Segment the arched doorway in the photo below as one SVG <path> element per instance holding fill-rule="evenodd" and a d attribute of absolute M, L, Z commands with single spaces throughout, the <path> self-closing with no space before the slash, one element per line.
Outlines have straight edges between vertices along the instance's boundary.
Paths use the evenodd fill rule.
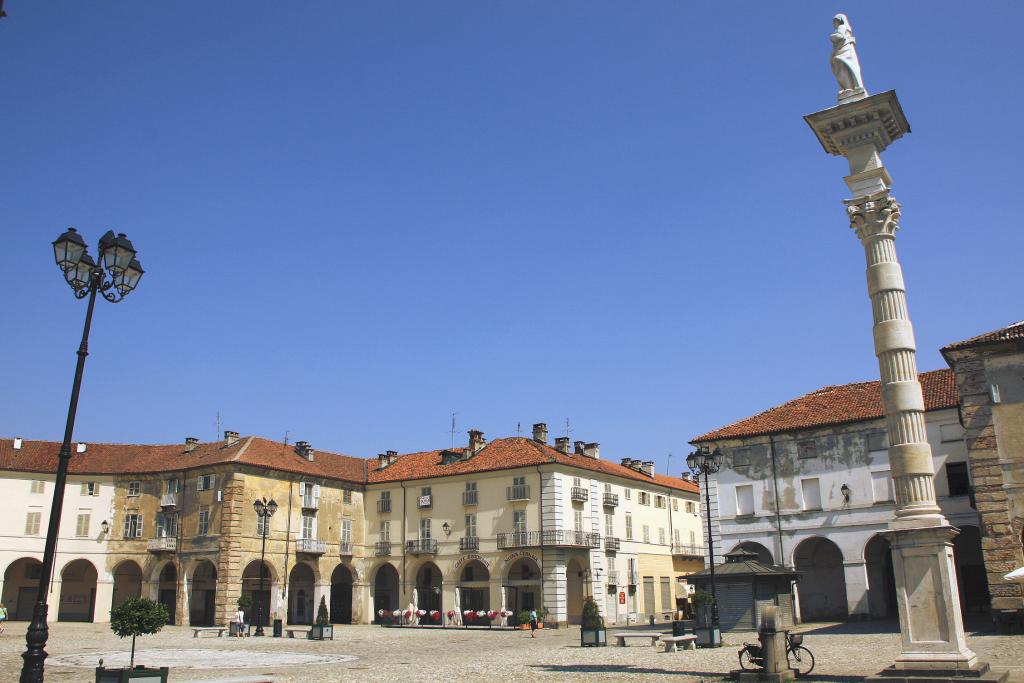
<path fill-rule="evenodd" d="M 954 560 L 956 569 L 961 607 L 964 613 L 984 613 L 990 609 L 990 596 L 987 584 L 987 576 L 982 553 L 980 529 L 974 526 L 963 526 L 953 542 Z"/>
<path fill-rule="evenodd" d="M 871 618 L 889 618 L 897 615 L 898 609 L 890 542 L 880 535 L 875 535 L 868 541 L 864 552 L 868 585 L 867 595 L 869 611 Z"/>
<path fill-rule="evenodd" d="M 512 564 L 508 571 L 505 583 L 505 587 L 508 597 L 508 608 L 517 614 L 525 610 L 539 609 L 541 605 L 541 574 L 539 568 L 535 562 L 528 558 L 521 558 Z"/>
<path fill-rule="evenodd" d="M 417 608 L 428 612 L 432 610 L 442 611 L 442 573 L 433 562 L 427 562 L 417 570 L 415 583 L 416 595 L 414 602 Z"/>
<path fill-rule="evenodd" d="M 3 591 L 2 596 L 3 603 L 8 609 L 10 620 L 31 621 L 34 604 L 36 600 L 42 565 L 39 560 L 32 558 L 20 558 L 8 566 L 4 575 Z"/>
<path fill-rule="evenodd" d="M 461 612 L 466 610 L 487 611 L 491 610 L 490 603 L 489 570 L 480 560 L 473 560 L 465 565 L 460 573 L 458 589 L 459 589 L 459 603 L 457 607 Z"/>
<path fill-rule="evenodd" d="M 98 574 L 96 569 L 91 562 L 83 559 L 77 559 L 67 564 L 61 573 L 61 588 L 58 612 L 58 621 L 89 622 L 93 621 Z"/>
<path fill-rule="evenodd" d="M 113 592 L 111 609 L 116 608 L 128 599 L 134 597 L 142 597 L 142 571 L 138 564 L 129 559 L 118 564 L 113 570 Z"/>
<path fill-rule="evenodd" d="M 344 565 L 339 565 L 331 575 L 330 618 L 333 624 L 352 624 L 352 607 L 353 575 L 350 569 Z"/>
<path fill-rule="evenodd" d="M 289 585 L 289 603 L 288 624 L 312 624 L 315 616 L 314 594 L 315 584 L 315 576 L 311 567 L 303 562 L 295 565 L 290 574 Z"/>
<path fill-rule="evenodd" d="M 157 595 L 157 601 L 167 609 L 168 615 L 168 623 L 172 624 L 176 623 L 177 590 L 177 569 L 173 562 L 167 562 L 161 570 L 158 578 Z"/>
<path fill-rule="evenodd" d="M 763 564 L 770 565 L 774 565 L 773 555 L 769 549 L 759 543 L 751 541 L 744 541 L 736 545 L 733 550 L 741 549 L 748 552 L 757 554 L 757 561 Z"/>
<path fill-rule="evenodd" d="M 814 537 L 802 541 L 796 548 L 794 554 L 795 569 L 802 574 L 798 584 L 798 588 L 801 616 L 804 621 L 818 621 L 845 620 L 848 615 L 848 610 L 843 559 L 841 552 L 835 543 L 822 537 Z"/>
<path fill-rule="evenodd" d="M 248 621 L 255 626 L 268 626 L 271 622 L 271 595 L 275 581 L 273 569 L 268 563 L 255 560 L 248 564 L 242 574 L 242 595 L 251 599 L 252 605 L 248 608 L 243 610 Z"/>
<path fill-rule="evenodd" d="M 378 612 L 382 609 L 389 613 L 399 608 L 398 604 L 399 596 L 399 577 L 396 569 L 391 564 L 387 563 L 378 568 L 374 576 L 374 593 L 373 597 L 374 607 L 374 621 L 380 621 Z"/>
<path fill-rule="evenodd" d="M 200 560 L 192 572 L 192 578 L 189 604 L 190 610 L 190 624 L 194 626 L 210 626 L 214 624 L 216 608 L 216 593 L 217 571 L 213 563 L 207 560 Z"/>

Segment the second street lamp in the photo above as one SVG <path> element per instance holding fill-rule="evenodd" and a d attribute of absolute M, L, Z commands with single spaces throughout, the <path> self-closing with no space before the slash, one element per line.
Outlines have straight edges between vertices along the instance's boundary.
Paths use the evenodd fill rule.
<path fill-rule="evenodd" d="M 721 466 L 723 457 L 720 449 L 716 447 L 713 452 L 706 447 L 702 447 L 689 454 L 686 459 L 687 465 L 696 476 L 704 475 L 704 489 L 707 512 L 707 528 L 711 593 L 711 622 L 708 635 L 708 647 L 721 647 L 721 641 L 715 579 L 714 548 L 711 519 L 710 500 L 708 478 L 709 473 L 717 473 Z"/>
<path fill-rule="evenodd" d="M 266 568 L 264 560 L 266 539 L 270 521 L 279 506 L 272 498 L 269 502 L 265 497 L 254 501 L 253 506 L 257 516 L 258 526 L 261 532 L 260 588 L 259 596 L 257 602 L 257 627 L 254 635 L 257 637 L 264 636 L 263 601 L 265 594 L 265 578 Z M 268 601 L 268 612 L 269 610 L 269 599 Z"/>

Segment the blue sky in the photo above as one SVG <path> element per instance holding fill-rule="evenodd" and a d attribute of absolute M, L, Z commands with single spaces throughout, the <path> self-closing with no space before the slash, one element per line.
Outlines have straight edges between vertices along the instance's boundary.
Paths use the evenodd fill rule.
<path fill-rule="evenodd" d="M 0 219 L 6 258 L 0 435 L 60 439 L 84 310 L 53 266 L 49 243 L 67 226 L 76 226 L 91 244 L 109 227 L 132 238 L 148 274 L 124 304 L 98 304 L 75 437 L 90 441 L 177 442 L 188 436 L 213 439 L 219 411 L 223 429 L 310 442 L 317 448 L 361 455 L 447 446 L 453 410 L 462 443 L 470 426 L 497 438 L 546 420 L 555 437 L 571 419 L 573 439 L 601 442 L 604 457 L 673 458 L 677 475 L 691 437 L 822 386 L 877 378 L 862 253 L 843 212 L 845 161 L 826 156 L 801 116 L 834 105 L 836 85 L 827 64 L 832 13 L 846 9 L 854 26 L 866 85 L 872 93 L 896 88 L 913 130 L 883 157 L 904 208 L 899 241 L 923 370 L 944 367 L 938 347 L 1021 319 L 1019 192 L 1020 45 L 1013 32 L 1024 16 L 1020 3 L 861 3 L 847 8 L 819 3 L 393 2 L 43 3 L 9 0 L 0 27 L 3 133 L 0 137 Z"/>

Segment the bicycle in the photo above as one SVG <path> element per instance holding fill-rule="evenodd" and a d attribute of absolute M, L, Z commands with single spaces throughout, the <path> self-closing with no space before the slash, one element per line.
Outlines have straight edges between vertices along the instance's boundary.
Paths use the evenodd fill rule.
<path fill-rule="evenodd" d="M 804 677 L 812 672 L 815 662 L 814 657 L 810 650 L 803 646 L 803 634 L 791 634 L 787 632 L 786 637 L 787 645 L 786 649 L 787 661 L 790 667 L 796 671 L 798 677 Z M 738 656 L 740 667 L 744 670 L 753 670 L 763 668 L 765 662 L 762 647 L 758 644 L 744 643 L 744 647 L 739 651 Z"/>

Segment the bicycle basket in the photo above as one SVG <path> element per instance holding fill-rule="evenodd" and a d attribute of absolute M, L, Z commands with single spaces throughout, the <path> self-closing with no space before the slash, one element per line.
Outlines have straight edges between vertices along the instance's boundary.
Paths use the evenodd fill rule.
<path fill-rule="evenodd" d="M 790 634 L 790 641 L 793 647 L 801 646 L 803 641 L 803 634 Z"/>

